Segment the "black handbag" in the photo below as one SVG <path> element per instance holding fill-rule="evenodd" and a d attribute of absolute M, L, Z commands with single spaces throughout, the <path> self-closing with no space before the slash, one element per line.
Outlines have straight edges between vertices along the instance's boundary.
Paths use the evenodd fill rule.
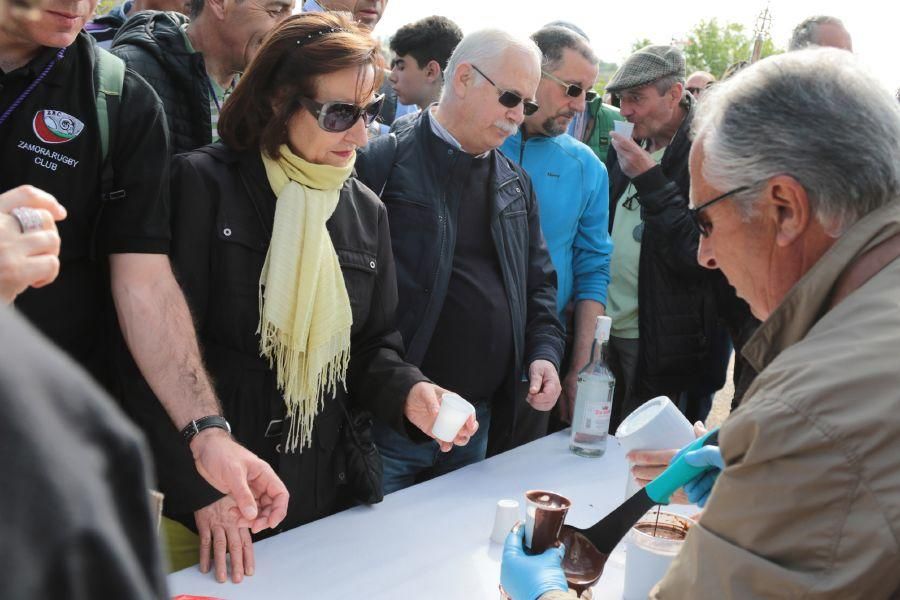
<path fill-rule="evenodd" d="M 357 501 L 369 505 L 383 501 L 383 463 L 373 439 L 372 426 L 372 416 L 369 412 L 353 408 L 348 410 L 344 403 L 339 400 L 345 417 L 345 422 L 341 432 L 340 442 L 345 452 L 347 482 L 352 495 Z"/>

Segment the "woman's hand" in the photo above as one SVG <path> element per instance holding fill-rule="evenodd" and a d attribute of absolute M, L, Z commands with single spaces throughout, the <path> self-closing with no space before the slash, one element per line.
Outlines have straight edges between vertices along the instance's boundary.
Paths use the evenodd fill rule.
<path fill-rule="evenodd" d="M 200 569 L 203 574 L 210 571 L 210 551 L 212 551 L 215 568 L 215 577 L 218 582 L 225 583 L 227 575 L 226 553 L 231 554 L 231 574 L 233 583 L 240 583 L 245 575 L 252 577 L 255 567 L 250 528 L 238 526 L 242 519 L 238 506 L 230 496 L 226 496 L 194 513 L 200 539 Z"/>

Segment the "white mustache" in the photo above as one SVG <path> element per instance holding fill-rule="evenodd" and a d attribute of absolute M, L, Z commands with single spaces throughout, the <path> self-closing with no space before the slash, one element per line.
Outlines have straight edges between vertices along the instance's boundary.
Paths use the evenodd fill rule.
<path fill-rule="evenodd" d="M 502 130 L 507 135 L 514 135 L 517 131 L 517 127 L 514 123 L 504 120 L 499 120 L 494 123 L 494 126 Z"/>

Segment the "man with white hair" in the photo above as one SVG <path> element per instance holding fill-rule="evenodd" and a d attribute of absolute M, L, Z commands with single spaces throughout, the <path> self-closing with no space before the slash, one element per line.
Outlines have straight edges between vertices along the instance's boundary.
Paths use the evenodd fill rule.
<path fill-rule="evenodd" d="M 464 37 L 448 62 L 441 102 L 420 113 L 394 135 L 377 138 L 360 155 L 356 167 L 361 180 L 381 195 L 389 214 L 399 293 L 398 326 L 406 344 L 406 358 L 442 387 L 455 390 L 475 405 L 479 427 L 469 443 L 441 455 L 438 445 L 403 422 L 375 425 L 375 439 L 384 460 L 384 489 L 388 493 L 485 458 L 488 426 L 492 429 L 491 440 L 502 447 L 510 438 L 515 420 L 514 387 L 523 376 L 529 380 L 529 404 L 541 410 L 550 410 L 561 392 L 558 373 L 563 347 L 562 329 L 556 314 L 556 278 L 542 234 L 534 191 L 526 173 L 497 149 L 537 107 L 534 100 L 541 74 L 541 54 L 533 42 L 496 30 L 486 30 Z M 406 402 L 405 414 L 436 414 L 440 404 L 438 397 Z"/>
<path fill-rule="evenodd" d="M 807 18 L 794 28 L 789 44 L 789 51 L 799 50 L 811 46 L 822 46 L 838 48 L 852 52 L 852 40 L 842 21 L 835 17 L 822 15 Z"/>
<path fill-rule="evenodd" d="M 704 267 L 721 269 L 763 324 L 742 351 L 759 373 L 740 408 L 729 417 L 719 432 L 720 449 L 707 446 L 697 464 L 721 465 L 687 487 L 693 500 L 709 503 L 652 598 L 890 598 L 900 589 L 900 378 L 900 180 L 900 106 L 851 54 L 829 48 L 783 54 L 760 62 L 709 92 L 695 115 L 691 160 L 691 210 L 700 240 L 698 259 Z M 528 561 L 515 557 L 504 566 L 511 584 L 518 583 Z M 540 581 L 554 581 L 551 570 L 543 568 Z"/>

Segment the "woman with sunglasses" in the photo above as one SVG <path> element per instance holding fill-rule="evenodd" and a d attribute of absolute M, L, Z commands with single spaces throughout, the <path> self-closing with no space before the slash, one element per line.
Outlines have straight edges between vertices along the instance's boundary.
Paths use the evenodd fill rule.
<path fill-rule="evenodd" d="M 292 16 L 273 29 L 223 109 L 218 126 L 222 142 L 176 157 L 173 168 L 173 263 L 194 313 L 203 354 L 234 438 L 273 466 L 291 493 L 288 513 L 279 531 L 329 515 L 349 505 L 345 457 L 339 440 L 347 406 L 360 401 L 384 418 L 384 406 L 402 404 L 412 386 L 427 379 L 401 360 L 402 343 L 392 324 L 397 301 L 395 273 L 385 209 L 376 196 L 352 176 L 356 150 L 367 143 L 366 127 L 377 117 L 382 98 L 376 95 L 383 72 L 376 40 L 345 18 L 332 12 Z M 234 503 L 205 484 L 194 469 L 188 452 L 175 461 L 171 450 L 157 458 L 161 483 L 167 496 L 166 526 L 174 568 L 197 563 L 198 537 L 184 528 L 199 531 L 200 570 L 209 570 L 211 543 L 217 580 L 226 580 L 225 549 L 230 553 L 233 582 L 255 570 L 249 524 L 236 520 Z"/>

